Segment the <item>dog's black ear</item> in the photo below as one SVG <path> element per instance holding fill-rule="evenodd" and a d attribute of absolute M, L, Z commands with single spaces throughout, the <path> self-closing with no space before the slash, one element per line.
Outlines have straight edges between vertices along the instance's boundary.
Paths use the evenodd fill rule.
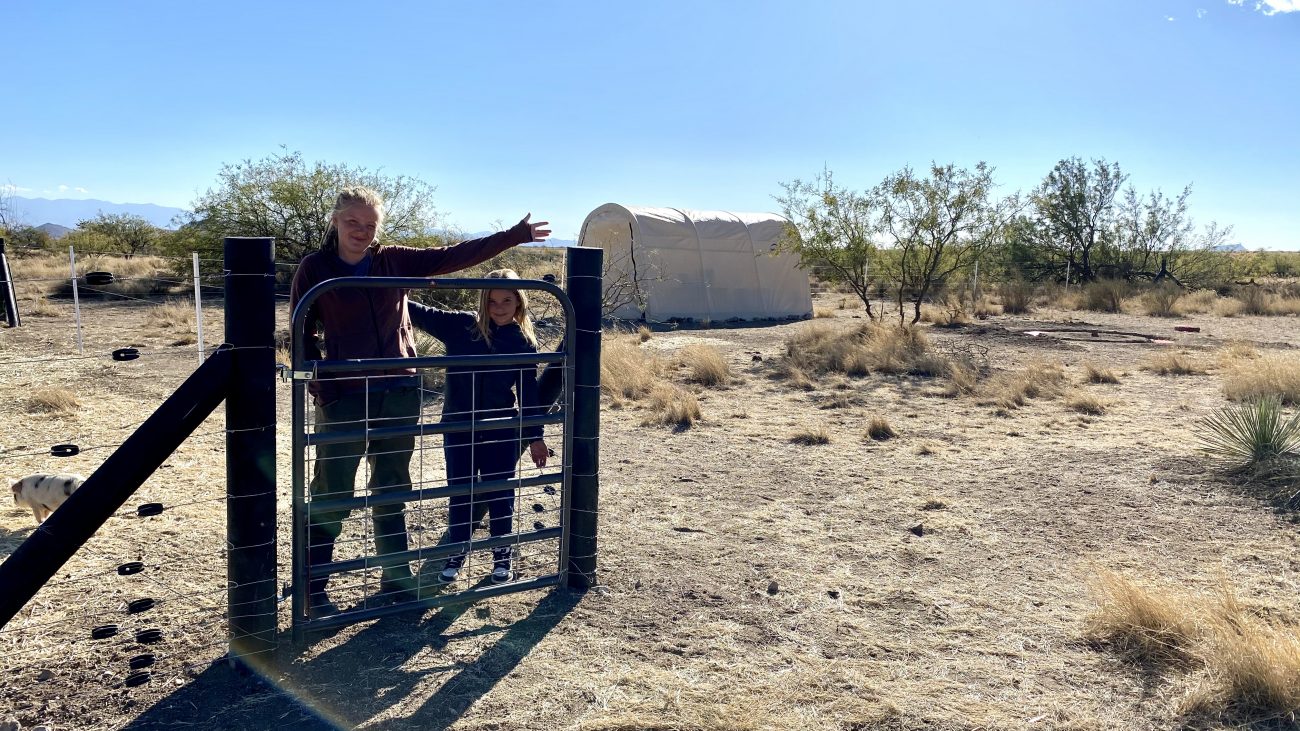
<path fill-rule="evenodd" d="M 72 495 L 74 480 L 71 478 L 65 478 L 63 488 L 63 492 L 65 497 Z"/>

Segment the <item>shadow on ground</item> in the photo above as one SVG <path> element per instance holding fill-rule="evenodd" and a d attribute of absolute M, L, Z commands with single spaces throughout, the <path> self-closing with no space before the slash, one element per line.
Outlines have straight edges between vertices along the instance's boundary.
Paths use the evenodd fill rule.
<path fill-rule="evenodd" d="M 466 633 L 447 635 L 456 620 L 472 607 L 467 604 L 445 606 L 425 620 L 417 616 L 390 617 L 371 624 L 306 662 L 296 661 L 291 647 L 280 648 L 274 683 L 237 671 L 223 662 L 211 666 L 190 683 L 161 700 L 124 728 L 132 730 L 185 728 L 196 730 L 251 731 L 269 728 L 319 731 L 354 728 L 384 714 L 383 729 L 445 729 L 513 670 L 582 599 L 579 593 L 558 589 L 545 596 L 527 617 L 507 626 L 487 625 Z M 473 663 L 456 662 L 411 672 L 402 668 L 409 660 L 430 649 L 439 651 L 455 638 L 493 633 L 501 634 Z M 409 696 L 433 673 L 455 673 L 419 703 Z M 400 703 L 399 718 L 388 714 Z"/>

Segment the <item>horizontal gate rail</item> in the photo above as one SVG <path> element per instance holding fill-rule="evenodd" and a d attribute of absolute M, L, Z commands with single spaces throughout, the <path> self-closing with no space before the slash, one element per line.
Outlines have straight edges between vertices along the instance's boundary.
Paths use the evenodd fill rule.
<path fill-rule="evenodd" d="M 407 426 L 376 427 L 346 431 L 317 432 L 305 435 L 306 445 L 312 445 L 373 441 L 397 437 L 495 430 L 515 430 L 532 426 L 540 426 L 548 424 L 560 424 L 564 422 L 564 413 L 557 413 L 519 418 L 504 417 L 445 422 L 423 423 Z"/>
<path fill-rule="evenodd" d="M 417 489 L 359 497 L 348 497 L 314 500 L 308 502 L 313 510 L 333 512 L 343 510 L 352 510 L 370 507 L 441 498 L 478 492 L 483 493 L 519 487 L 531 487 L 563 483 L 563 473 L 551 473 L 524 478 L 514 478 L 468 483 L 461 485 L 443 485 L 438 487 Z"/>
<path fill-rule="evenodd" d="M 363 371 L 391 370 L 426 367 L 507 366 L 516 365 L 563 363 L 566 358 L 565 353 L 540 352 L 536 353 L 477 355 L 461 356 L 424 356 L 405 358 L 345 359 L 337 360 L 308 360 L 303 363 L 303 371 L 311 370 L 317 373 L 343 373 Z M 514 282 L 527 280 L 509 280 Z"/>

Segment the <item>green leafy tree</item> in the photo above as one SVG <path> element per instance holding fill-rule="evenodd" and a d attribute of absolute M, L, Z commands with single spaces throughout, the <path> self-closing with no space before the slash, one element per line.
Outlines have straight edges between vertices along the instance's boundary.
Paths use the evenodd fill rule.
<path fill-rule="evenodd" d="M 776 196 L 789 223 L 787 234 L 779 245 L 779 250 L 798 254 L 801 268 L 815 273 L 821 279 L 850 287 L 865 305 L 868 317 L 874 317 L 871 300 L 871 264 L 876 248 L 872 239 L 877 227 L 878 209 L 872 197 L 834 185 L 832 171 L 825 170 L 811 181 L 798 180 L 781 184 L 785 191 L 784 195 Z"/>
<path fill-rule="evenodd" d="M 221 239 L 228 236 L 275 237 L 277 261 L 295 262 L 320 246 L 326 231 L 335 196 L 342 187 L 364 184 L 382 194 L 386 209 L 380 240 L 421 246 L 442 241 L 432 232 L 437 219 L 433 201 L 434 188 L 418 179 L 401 175 L 393 176 L 349 165 L 305 161 L 300 152 L 291 152 L 282 147 L 280 152 L 261 159 L 223 165 L 215 184 L 193 202 L 192 211 L 178 218 L 179 229 L 172 246 L 173 250 L 194 250 L 219 259 Z"/>
<path fill-rule="evenodd" d="M 1034 212 L 1044 229 L 1045 236 L 1037 242 L 1047 248 L 1042 259 L 1065 261 L 1070 278 L 1077 277 L 1082 281 L 1093 281 L 1097 275 L 1094 259 L 1095 252 L 1106 244 L 1115 227 L 1115 198 L 1126 177 L 1117 163 L 1109 163 L 1102 159 L 1092 161 L 1091 166 L 1076 157 L 1059 161 L 1031 196 Z"/>
<path fill-rule="evenodd" d="M 909 167 L 890 175 L 876 187 L 874 195 L 881 213 L 880 223 L 886 241 L 894 252 L 890 272 L 896 284 L 900 322 L 905 318 L 904 300 L 911 299 L 913 312 L 912 325 L 920 320 L 922 302 L 945 284 L 955 273 L 966 270 L 985 253 L 1004 240 L 1008 223 L 1020 207 L 1016 196 L 998 200 L 993 195 L 993 168 L 980 161 L 973 170 L 931 164 L 928 176 L 918 176 Z"/>
<path fill-rule="evenodd" d="M 155 247 L 162 237 L 162 231 L 141 216 L 127 213 L 119 214 L 106 214 L 102 212 L 94 218 L 78 221 L 78 228 L 94 235 L 102 242 L 103 250 L 122 254 L 128 258 L 137 255 L 155 253 Z"/>

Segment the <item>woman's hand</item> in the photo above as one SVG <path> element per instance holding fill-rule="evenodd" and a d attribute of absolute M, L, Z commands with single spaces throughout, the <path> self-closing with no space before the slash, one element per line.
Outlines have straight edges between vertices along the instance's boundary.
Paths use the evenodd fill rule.
<path fill-rule="evenodd" d="M 530 456 L 537 467 L 546 467 L 549 449 L 543 439 L 538 439 L 531 442 L 529 446 Z"/>
<path fill-rule="evenodd" d="M 529 223 L 531 213 L 528 213 L 521 221 L 529 225 L 532 235 L 532 242 L 541 242 L 552 233 L 550 229 L 544 227 L 549 226 L 549 222 L 545 221 L 541 221 L 534 223 Z"/>

